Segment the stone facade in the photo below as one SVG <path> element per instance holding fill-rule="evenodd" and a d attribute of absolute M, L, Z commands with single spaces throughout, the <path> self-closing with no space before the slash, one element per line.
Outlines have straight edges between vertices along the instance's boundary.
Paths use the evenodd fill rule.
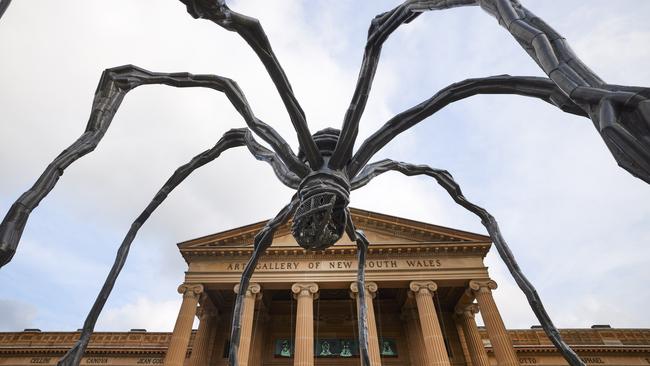
<path fill-rule="evenodd" d="M 365 211 L 352 209 L 353 218 L 357 226 L 364 230 L 371 244 L 367 264 L 366 300 L 368 309 L 370 365 L 566 365 L 540 329 L 507 330 L 492 295 L 498 286 L 490 279 L 483 260 L 490 247 L 490 239 L 485 236 Z M 258 265 L 245 297 L 242 324 L 242 340 L 237 354 L 240 365 L 359 365 L 356 323 L 359 289 L 354 281 L 356 269 L 356 245 L 343 239 L 328 250 L 308 252 L 297 246 L 289 232 L 290 222 L 279 230 L 271 247 Z M 251 253 L 252 238 L 264 223 L 259 223 L 180 243 L 179 248 L 188 265 L 184 283 L 178 289 L 183 298 L 173 333 L 155 333 L 140 331 L 117 333 L 95 333 L 82 365 L 149 365 L 160 364 L 180 366 L 226 365 L 232 310 L 240 272 Z M 598 328 L 561 331 L 563 336 L 589 364 L 618 365 L 650 365 L 650 330 Z M 79 333 L 26 331 L 14 333 L 0 333 L 0 365 L 53 365 L 73 343 Z M 474 317 L 479 312 L 486 327 L 477 327 Z M 201 320 L 197 331 L 191 330 L 195 315 Z"/>

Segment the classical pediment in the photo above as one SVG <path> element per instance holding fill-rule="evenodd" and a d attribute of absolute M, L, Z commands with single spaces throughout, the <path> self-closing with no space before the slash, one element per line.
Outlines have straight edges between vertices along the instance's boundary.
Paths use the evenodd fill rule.
<path fill-rule="evenodd" d="M 390 245 L 419 246 L 423 244 L 434 245 L 457 244 L 489 244 L 490 240 L 487 236 L 406 219 L 359 209 L 351 208 L 352 218 L 357 228 L 363 230 L 372 245 Z M 183 242 L 178 244 L 180 252 L 194 252 L 198 250 L 222 250 L 226 251 L 241 250 L 247 251 L 251 249 L 254 237 L 267 221 L 257 223 Z M 271 247 L 279 249 L 300 249 L 290 232 L 291 221 L 277 230 Z M 334 247 L 346 247 L 355 246 L 345 235 Z"/>

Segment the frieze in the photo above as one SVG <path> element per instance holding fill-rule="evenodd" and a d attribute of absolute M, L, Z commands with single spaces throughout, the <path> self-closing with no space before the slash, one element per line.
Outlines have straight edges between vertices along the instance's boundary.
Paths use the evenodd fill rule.
<path fill-rule="evenodd" d="M 266 272 L 285 271 L 304 271 L 308 270 L 331 271 L 345 271 L 356 270 L 357 263 L 356 260 L 295 260 L 287 261 L 275 260 L 269 261 L 261 260 L 256 267 L 256 271 Z M 366 269 L 373 270 L 410 269 L 433 269 L 445 266 L 445 260 L 438 258 L 422 258 L 418 259 L 369 259 L 366 263 Z M 246 264 L 245 260 L 239 261 L 226 261 L 214 264 L 214 270 L 218 271 L 233 272 L 241 272 Z"/>

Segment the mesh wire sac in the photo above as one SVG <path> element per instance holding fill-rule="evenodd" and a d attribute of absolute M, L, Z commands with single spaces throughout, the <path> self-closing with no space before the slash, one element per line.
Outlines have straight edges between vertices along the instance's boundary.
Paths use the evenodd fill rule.
<path fill-rule="evenodd" d="M 299 245 L 304 248 L 314 250 L 327 248 L 337 242 L 342 235 L 345 223 L 343 209 L 337 205 L 338 198 L 337 194 L 330 192 L 321 192 L 313 195 L 303 201 L 298 208 L 293 218 L 292 233 Z"/>

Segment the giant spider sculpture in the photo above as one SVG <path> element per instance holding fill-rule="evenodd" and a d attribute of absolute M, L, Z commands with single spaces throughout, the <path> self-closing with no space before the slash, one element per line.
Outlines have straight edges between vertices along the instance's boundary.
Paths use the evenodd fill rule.
<path fill-rule="evenodd" d="M 389 160 L 367 164 L 374 154 L 398 135 L 453 102 L 478 94 L 515 94 L 537 98 L 554 105 L 566 112 L 590 118 L 619 165 L 650 184 L 650 89 L 606 84 L 573 54 L 565 40 L 548 25 L 515 0 L 410 0 L 385 13 L 378 15 L 371 23 L 360 73 L 353 97 L 340 130 L 329 128 L 311 135 L 302 110 L 259 22 L 229 9 L 223 0 L 182 0 L 192 17 L 207 19 L 228 30 L 238 33 L 253 49 L 264 65 L 279 93 L 297 133 L 300 149 L 297 155 L 276 131 L 254 115 L 242 92 L 234 81 L 220 76 L 152 72 L 130 65 L 107 69 L 100 79 L 85 133 L 53 161 L 32 187 L 13 204 L 0 226 L 0 266 L 8 263 L 14 254 L 30 213 L 53 188 L 64 170 L 79 158 L 94 150 L 106 132 L 124 96 L 131 90 L 142 85 L 158 84 L 179 87 L 203 87 L 223 92 L 244 119 L 248 127 L 227 131 L 214 147 L 201 153 L 176 170 L 132 225 L 121 245 L 109 274 L 85 322 L 78 343 L 59 361 L 59 365 L 78 365 L 89 341 L 97 319 L 125 262 L 131 244 L 140 228 L 171 191 L 195 170 L 217 158 L 222 152 L 233 147 L 246 146 L 256 159 L 268 162 L 281 182 L 297 191 L 292 200 L 255 236 L 253 253 L 241 276 L 240 288 L 247 288 L 259 258 L 271 244 L 275 230 L 293 216 L 292 233 L 299 245 L 308 250 L 320 250 L 335 244 L 345 232 L 358 246 L 358 286 L 363 289 L 365 257 L 369 244 L 362 232 L 356 229 L 348 210 L 349 194 L 384 172 L 397 171 L 409 176 L 424 175 L 434 178 L 457 203 L 479 217 L 516 282 L 524 293 L 547 335 L 571 365 L 585 365 L 562 340 L 534 288 L 521 271 L 501 234 L 496 221 L 487 211 L 467 200 L 450 174 L 443 170 Z M 369 138 L 353 153 L 360 118 L 364 110 L 377 66 L 382 45 L 389 35 L 402 24 L 412 21 L 423 12 L 472 5 L 479 6 L 496 18 L 550 78 L 504 75 L 466 80 L 446 87 L 427 100 L 395 116 Z M 237 350 L 239 345 L 243 291 L 237 297 L 234 311 L 229 358 L 230 365 L 237 365 Z M 360 291 L 359 341 L 362 364 L 368 365 L 365 293 Z M 272 147 L 272 151 L 259 144 L 252 135 L 257 135 Z M 0 0 L 0 16 L 6 9 L 10 1 Z"/>

